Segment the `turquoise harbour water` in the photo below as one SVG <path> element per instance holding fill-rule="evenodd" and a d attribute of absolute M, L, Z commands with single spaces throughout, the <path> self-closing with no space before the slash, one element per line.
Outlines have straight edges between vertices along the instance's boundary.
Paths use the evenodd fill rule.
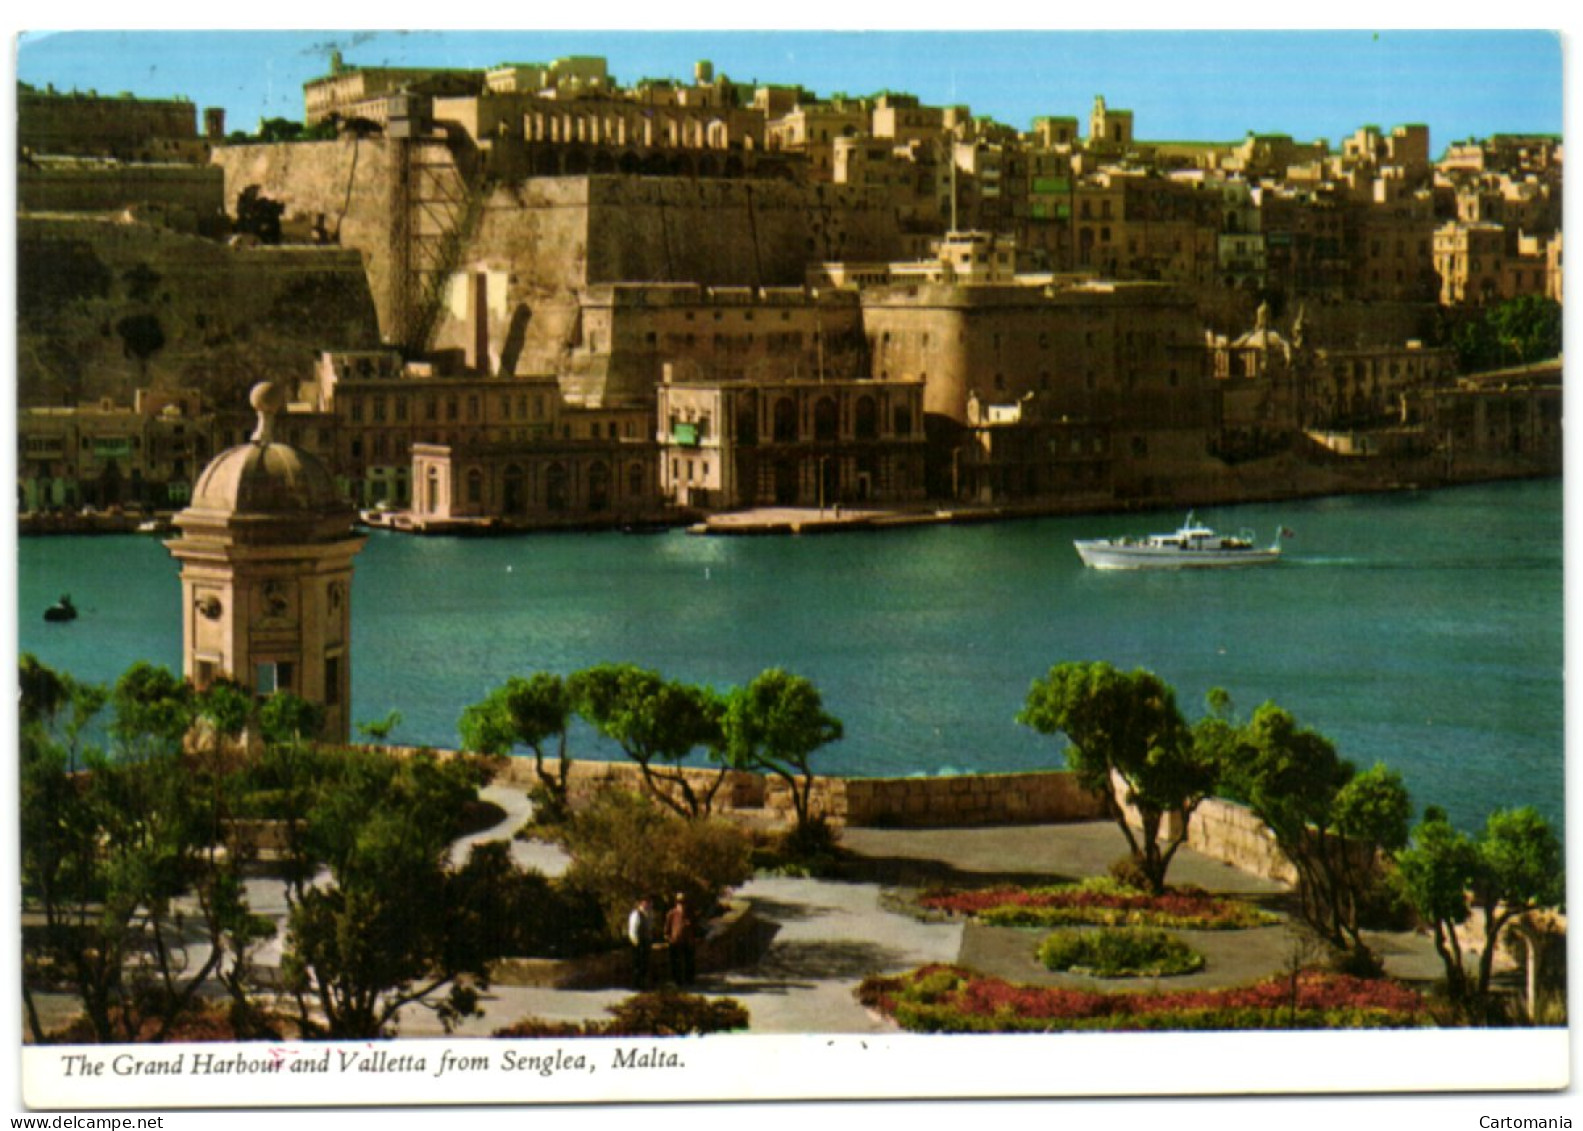
<path fill-rule="evenodd" d="M 815 680 L 848 736 L 819 756 L 829 773 L 898 775 L 1047 768 L 1061 764 L 1060 745 L 1014 723 L 1031 680 L 1061 660 L 1098 660 L 1153 669 L 1176 688 L 1184 714 L 1196 719 L 1208 688 L 1225 686 L 1242 714 L 1271 698 L 1332 739 L 1361 768 L 1381 760 L 1402 772 L 1417 804 L 1438 803 L 1469 828 L 1497 805 L 1531 804 L 1561 822 L 1564 754 L 1562 488 L 1558 480 L 1205 510 L 1198 516 L 1224 532 L 1250 527 L 1264 540 L 1282 523 L 1295 532 L 1278 567 L 1223 572 L 1099 573 L 1081 568 L 1072 540 L 1174 529 L 1182 514 L 1080 517 L 811 537 L 725 538 L 684 535 L 545 534 L 496 539 L 421 539 L 375 532 L 357 562 L 354 596 L 354 719 L 367 722 L 400 710 L 397 741 L 453 745 L 459 712 L 509 675 L 625 659 L 689 681 L 743 684 L 765 667 L 782 666 Z M 180 669 L 177 566 L 158 539 L 120 536 L 29 538 L 18 541 L 19 647 L 84 679 L 111 680 L 138 658 Z M 41 611 L 69 591 L 83 616 L 68 626 L 43 623 Z M 578 733 L 574 753 L 615 756 Z"/>

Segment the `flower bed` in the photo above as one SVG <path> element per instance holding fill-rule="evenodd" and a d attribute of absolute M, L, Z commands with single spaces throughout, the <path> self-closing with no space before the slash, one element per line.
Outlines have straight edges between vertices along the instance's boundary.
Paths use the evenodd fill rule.
<path fill-rule="evenodd" d="M 1248 986 L 1227 989 L 1168 992 L 1112 993 L 1015 984 L 955 966 L 931 965 L 897 977 L 870 977 L 856 991 L 862 1003 L 887 1015 L 908 1031 L 940 1033 L 993 1033 L 1075 1031 L 1393 1028 L 1417 1027 L 1430 1023 L 1425 1003 L 1418 993 L 1387 980 L 1368 980 L 1307 970 L 1294 980 L 1281 975 Z"/>
<path fill-rule="evenodd" d="M 1181 940 L 1160 930 L 1128 928 L 1105 930 L 1062 930 L 1047 936 L 1038 947 L 1038 958 L 1047 969 L 1101 977 L 1153 977 L 1186 974 L 1203 968 L 1204 957 Z"/>
<path fill-rule="evenodd" d="M 1075 884 L 1031 888 L 1005 887 L 975 890 L 936 890 L 923 893 L 918 900 L 924 908 L 968 915 L 991 925 L 1051 927 L 1069 925 L 1148 927 L 1184 929 L 1244 929 L 1277 923 L 1278 917 L 1237 900 L 1216 897 L 1198 888 L 1185 886 L 1154 895 L 1101 879 Z"/>

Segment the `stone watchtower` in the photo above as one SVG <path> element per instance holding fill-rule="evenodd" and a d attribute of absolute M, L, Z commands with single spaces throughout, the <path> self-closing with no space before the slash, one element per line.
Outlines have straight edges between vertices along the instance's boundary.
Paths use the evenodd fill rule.
<path fill-rule="evenodd" d="M 367 539 L 353 532 L 353 510 L 339 498 L 330 474 L 314 456 L 273 439 L 273 419 L 285 406 L 284 388 L 267 382 L 254 387 L 250 399 L 260 418 L 251 442 L 222 451 L 201 473 L 190 505 L 174 518 L 182 536 L 165 543 L 181 565 L 184 675 L 199 690 L 226 675 L 263 694 L 286 689 L 325 708 L 324 739 L 344 741 L 349 737 L 352 561 Z"/>

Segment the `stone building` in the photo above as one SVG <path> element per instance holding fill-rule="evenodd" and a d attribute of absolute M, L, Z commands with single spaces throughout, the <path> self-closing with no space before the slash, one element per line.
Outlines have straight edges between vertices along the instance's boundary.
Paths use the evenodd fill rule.
<path fill-rule="evenodd" d="M 492 90 L 479 94 L 434 98 L 428 110 L 435 122 L 458 125 L 486 156 L 490 171 L 498 176 L 552 176 L 592 174 L 713 177 L 771 176 L 787 180 L 799 177 L 800 164 L 766 152 L 765 119 L 757 110 L 716 103 L 648 105 L 624 93 L 599 91 L 568 100 L 548 93 Z"/>
<path fill-rule="evenodd" d="M 864 101 L 834 99 L 826 101 L 799 100 L 795 107 L 780 117 L 767 122 L 765 129 L 765 145 L 772 151 L 796 154 L 806 159 L 809 179 L 816 182 L 833 181 L 835 163 L 834 146 L 839 139 L 863 137 L 869 134 L 872 107 Z"/>
<path fill-rule="evenodd" d="M 985 422 L 1000 424 L 998 451 L 1018 451 L 1019 442 L 1004 437 L 1011 424 L 1026 430 L 1058 424 L 1107 429 L 1108 480 L 1119 494 L 1150 493 L 1154 479 L 1175 465 L 1196 465 L 1205 458 L 1213 413 L 1200 326 L 1190 297 L 1161 283 L 1052 283 L 1044 284 L 924 284 L 875 288 L 862 293 L 864 331 L 868 334 L 871 376 L 880 380 L 917 379 L 924 385 L 924 410 L 930 445 L 928 494 L 935 498 L 963 497 L 963 453 L 976 442 L 967 433 Z M 1070 437 L 1060 438 L 1054 451 L 1046 438 L 1042 447 L 1049 470 L 1004 479 L 1019 495 L 1070 479 Z M 981 406 L 1020 406 L 1014 413 L 970 415 L 974 400 Z M 1092 455 L 1092 436 L 1085 432 L 1086 455 Z M 1023 451 L 1039 446 L 1021 441 Z"/>
<path fill-rule="evenodd" d="M 667 501 L 685 507 L 715 509 L 763 505 L 831 507 L 872 504 L 898 505 L 921 500 L 925 491 L 923 386 L 920 380 L 818 379 L 767 376 L 747 379 L 679 378 L 669 365 L 658 401 L 660 489 Z"/>
<path fill-rule="evenodd" d="M 656 447 L 647 430 L 652 426 L 652 412 L 646 408 L 616 411 L 566 409 L 561 413 L 561 436 L 527 443 L 489 440 L 460 444 L 414 442 L 411 450 L 413 495 L 407 514 L 396 519 L 398 528 L 451 530 L 480 525 L 507 527 L 614 525 L 655 519 L 661 511 L 656 475 Z"/>
<path fill-rule="evenodd" d="M 333 469 L 341 492 L 358 506 L 406 506 L 414 502 L 413 451 L 418 444 L 441 445 L 461 451 L 519 448 L 571 438 L 572 420 L 563 418 L 560 389 L 554 377 L 493 377 L 477 372 L 440 372 L 433 362 L 405 363 L 394 350 L 326 352 L 320 355 L 314 376 L 298 393 L 299 410 L 329 423 L 335 449 L 325 460 Z M 644 440 L 648 431 L 647 420 L 628 422 L 628 440 Z"/>
<path fill-rule="evenodd" d="M 389 96 L 401 92 L 424 95 L 478 94 L 485 86 L 485 71 L 472 69 L 376 67 L 345 66 L 336 52 L 331 58 L 331 74 L 308 81 L 303 88 L 306 125 L 312 126 L 328 120 L 359 119 L 383 125 L 388 119 Z"/>
<path fill-rule="evenodd" d="M 252 441 L 223 451 L 202 471 L 189 504 L 174 520 L 182 534 L 165 544 L 182 566 L 183 675 L 200 692 L 221 677 L 234 678 L 260 695 L 288 690 L 324 707 L 324 738 L 345 742 L 350 731 L 352 560 L 367 539 L 352 532 L 353 511 L 341 498 L 329 473 L 315 458 L 275 439 L 272 422 L 285 406 L 285 390 L 265 382 L 255 387 L 251 400 L 259 419 Z"/>
<path fill-rule="evenodd" d="M 1133 111 L 1108 108 L 1104 96 L 1096 96 L 1090 116 L 1087 148 L 1094 150 L 1104 150 L 1123 152 L 1133 144 Z"/>
<path fill-rule="evenodd" d="M 1486 473 L 1495 470 L 1560 475 L 1563 469 L 1563 373 L 1559 359 L 1525 367 L 1482 373 L 1436 389 L 1429 394 L 1428 427 L 1447 476 Z"/>
<path fill-rule="evenodd" d="M 1379 449 L 1385 443 L 1362 438 L 1392 432 L 1399 441 L 1409 428 L 1421 445 L 1429 397 L 1455 380 L 1455 352 L 1448 348 L 1428 348 L 1416 340 L 1381 345 L 1316 346 L 1306 339 L 1304 314 L 1300 309 L 1285 336 L 1273 324 L 1268 305 L 1261 303 L 1254 328 L 1236 338 L 1208 335 L 1210 370 L 1217 384 L 1219 418 L 1215 449 L 1223 457 L 1237 461 L 1285 449 L 1300 431 L 1327 447 L 1352 453 Z"/>
<path fill-rule="evenodd" d="M 199 136 L 197 107 L 185 99 L 146 100 L 129 95 L 105 96 L 93 91 L 61 93 L 51 87 L 41 90 L 19 82 L 16 109 L 17 143 L 24 153 L 120 159 L 124 161 L 201 163 L 207 159 L 210 142 L 220 140 L 212 131 L 217 127 L 223 132 L 223 116 L 206 110 L 205 122 L 211 134 Z"/>
<path fill-rule="evenodd" d="M 1516 230 L 1497 223 L 1452 221 L 1435 229 L 1433 237 L 1435 271 L 1438 276 L 1440 305 L 1448 306 L 1467 305 L 1490 305 L 1525 295 L 1548 297 L 1561 301 L 1561 237 L 1559 232 L 1552 237 L 1524 236 Z"/>
<path fill-rule="evenodd" d="M 218 445 L 217 417 L 204 409 L 197 393 L 161 394 L 142 388 L 130 407 L 105 400 L 91 406 L 21 408 L 17 416 L 17 501 L 21 513 L 83 507 L 165 509 L 186 504 L 201 466 Z"/>
<path fill-rule="evenodd" d="M 685 379 L 729 381 L 861 376 L 865 369 L 862 312 L 857 296 L 849 292 L 808 290 L 800 287 L 705 287 L 694 284 L 633 284 L 593 285 L 582 293 L 575 337 L 562 362 L 562 385 L 573 402 L 594 404 L 653 403 L 668 364 Z"/>

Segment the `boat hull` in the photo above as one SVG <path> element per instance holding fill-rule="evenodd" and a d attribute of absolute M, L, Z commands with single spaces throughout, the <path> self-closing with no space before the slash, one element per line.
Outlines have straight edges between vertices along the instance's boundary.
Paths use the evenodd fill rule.
<path fill-rule="evenodd" d="M 1141 545 L 1121 545 L 1105 540 L 1074 542 L 1079 555 L 1086 566 L 1099 570 L 1166 570 L 1242 568 L 1274 564 L 1280 560 L 1280 548 L 1212 549 L 1187 549 Z"/>

